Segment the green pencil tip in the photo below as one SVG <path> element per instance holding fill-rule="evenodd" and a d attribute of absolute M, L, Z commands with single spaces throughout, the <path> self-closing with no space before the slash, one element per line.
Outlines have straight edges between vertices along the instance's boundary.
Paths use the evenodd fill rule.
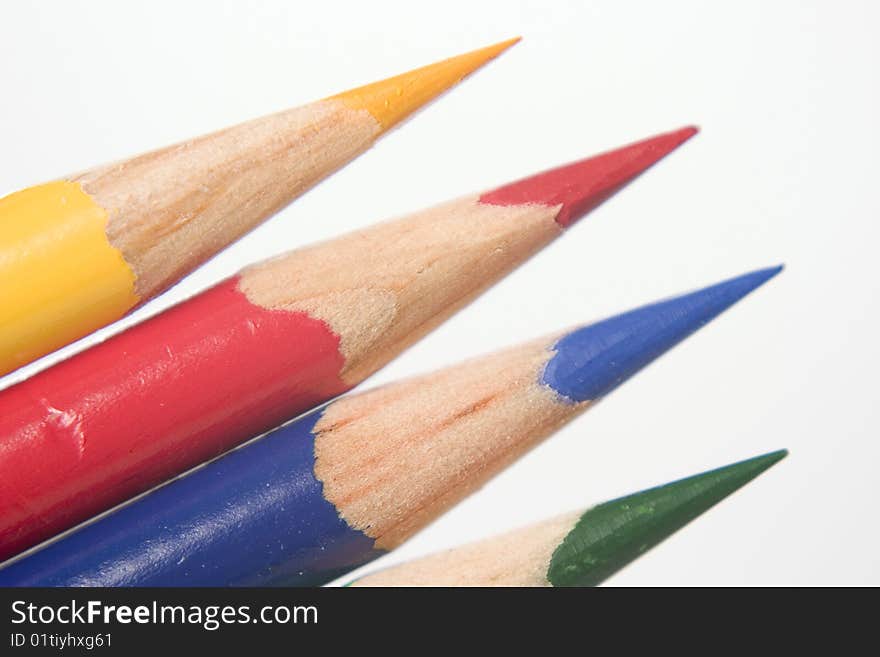
<path fill-rule="evenodd" d="M 729 495 L 787 456 L 788 452 L 783 449 L 607 502 L 586 511 L 553 553 L 546 577 L 553 586 L 595 586 L 655 546 Z"/>

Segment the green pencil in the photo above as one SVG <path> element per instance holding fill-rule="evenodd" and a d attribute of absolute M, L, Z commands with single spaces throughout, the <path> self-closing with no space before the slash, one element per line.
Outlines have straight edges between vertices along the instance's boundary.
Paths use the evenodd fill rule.
<path fill-rule="evenodd" d="M 603 503 L 588 510 L 568 514 L 477 543 L 430 556 L 371 574 L 353 582 L 355 586 L 596 586 L 785 457 L 787 450 L 780 450 Z"/>

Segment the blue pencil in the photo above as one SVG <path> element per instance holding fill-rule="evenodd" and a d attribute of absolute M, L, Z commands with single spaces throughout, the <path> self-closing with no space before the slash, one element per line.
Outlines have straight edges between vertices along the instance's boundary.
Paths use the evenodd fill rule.
<path fill-rule="evenodd" d="M 393 548 L 590 405 L 775 274 L 779 267 L 756 271 L 689 294 L 652 304 L 605 320 L 417 378 L 345 397 L 242 447 L 0 570 L 0 586 L 135 586 L 318 585 L 359 566 Z"/>

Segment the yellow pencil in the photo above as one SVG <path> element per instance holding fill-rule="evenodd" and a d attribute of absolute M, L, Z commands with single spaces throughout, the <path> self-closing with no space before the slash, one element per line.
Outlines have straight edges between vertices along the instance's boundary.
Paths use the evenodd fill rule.
<path fill-rule="evenodd" d="M 324 99 L 64 179 L 28 188 L 0 199 L 0 376 L 112 322 L 166 288 L 368 148 L 383 133 L 519 40 L 513 39 Z"/>

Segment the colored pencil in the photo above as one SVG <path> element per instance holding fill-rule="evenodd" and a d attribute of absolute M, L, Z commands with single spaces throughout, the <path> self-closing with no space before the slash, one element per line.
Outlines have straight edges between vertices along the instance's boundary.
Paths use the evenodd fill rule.
<path fill-rule="evenodd" d="M 425 376 L 339 399 L 152 492 L 0 570 L 0 585 L 168 585 L 183 586 L 258 585 L 311 585 L 323 583 L 391 549 L 631 375 L 778 272 L 775 268 L 753 272 L 690 294 L 653 304 L 603 321 Z"/>
<path fill-rule="evenodd" d="M 297 251 L 250 268 L 230 280 L 0 393 L 0 561 L 297 415 L 355 385 L 561 233 L 573 221 L 693 134 L 687 127 L 502 187 Z"/>
<path fill-rule="evenodd" d="M 785 457 L 788 451 L 781 450 L 607 502 L 586 510 L 568 514 L 482 541 L 376 572 L 352 582 L 349 586 L 443 586 L 585 587 L 598 585 Z"/>
<path fill-rule="evenodd" d="M 318 101 L 64 179 L 19 191 L 0 199 L 0 374 L 4 374 L 108 324 L 160 292 L 368 148 L 380 135 L 513 44 L 514 39 Z"/>

